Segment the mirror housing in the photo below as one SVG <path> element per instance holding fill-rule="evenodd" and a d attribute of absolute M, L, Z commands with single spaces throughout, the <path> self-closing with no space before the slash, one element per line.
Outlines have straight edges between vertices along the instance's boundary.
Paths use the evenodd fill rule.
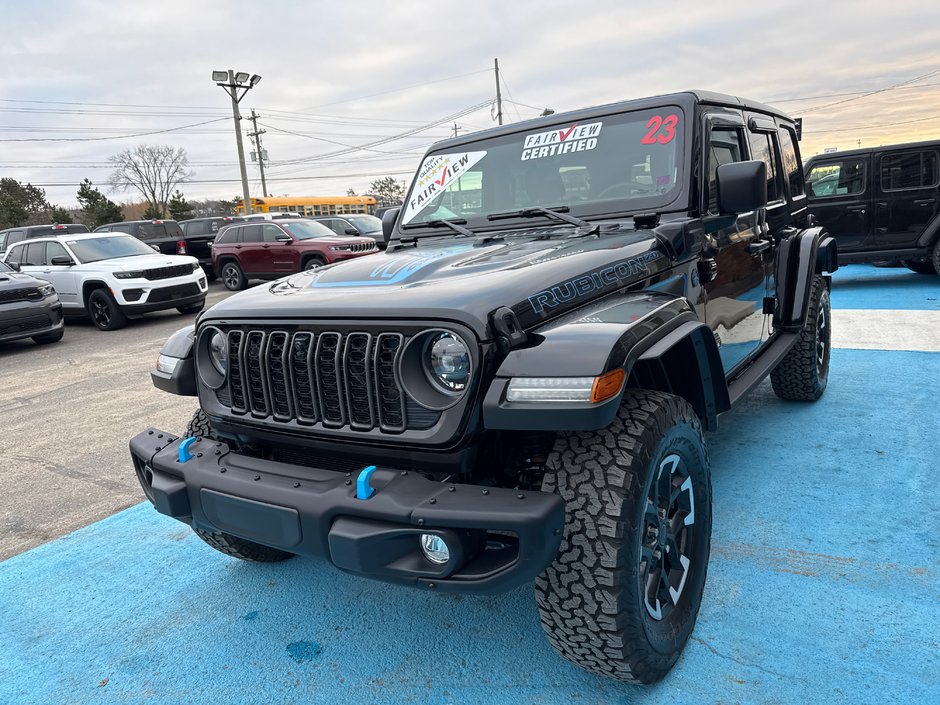
<path fill-rule="evenodd" d="M 359 236 L 361 233 L 356 229 L 351 227 L 347 227 L 346 229 L 345 227 L 345 233 L 346 235 L 350 235 Z"/>
<path fill-rule="evenodd" d="M 385 211 L 382 216 L 382 231 L 384 243 L 387 245 L 391 238 L 399 214 L 401 210 L 399 206 Z"/>
<path fill-rule="evenodd" d="M 150 245 L 151 249 L 152 249 L 157 252 L 161 252 L 159 246 L 155 245 Z"/>
<path fill-rule="evenodd" d="M 15 262 L 6 262 L 4 263 L 14 271 L 18 272 L 22 271 L 21 270 L 19 263 Z"/>
<path fill-rule="evenodd" d="M 275 242 L 282 242 L 287 243 L 292 242 L 292 238 L 286 234 L 280 234 L 275 237 Z"/>
<path fill-rule="evenodd" d="M 767 202 L 767 180 L 766 165 L 762 160 L 729 163 L 718 166 L 716 175 L 719 209 L 721 214 L 726 215 L 746 213 L 765 207 Z"/>
<path fill-rule="evenodd" d="M 70 257 L 66 255 L 59 255 L 51 258 L 50 264 L 54 266 L 72 266 L 74 263 Z"/>

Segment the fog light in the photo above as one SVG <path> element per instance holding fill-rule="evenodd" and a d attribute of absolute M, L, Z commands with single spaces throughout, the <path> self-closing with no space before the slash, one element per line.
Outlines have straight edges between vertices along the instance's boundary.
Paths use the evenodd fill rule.
<path fill-rule="evenodd" d="M 423 555 L 430 561 L 436 564 L 442 565 L 447 563 L 450 557 L 450 553 L 449 548 L 443 538 L 437 535 L 431 534 L 421 534 L 420 539 L 420 545 Z"/>

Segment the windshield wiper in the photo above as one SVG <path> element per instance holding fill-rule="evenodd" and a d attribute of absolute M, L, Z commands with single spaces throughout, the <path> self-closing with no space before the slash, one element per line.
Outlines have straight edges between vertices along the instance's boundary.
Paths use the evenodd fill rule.
<path fill-rule="evenodd" d="M 571 209 L 567 206 L 562 206 L 554 208 L 550 208 L 534 207 L 500 213 L 491 214 L 486 217 L 489 221 L 513 218 L 528 218 L 542 216 L 584 228 L 590 228 L 593 226 L 589 222 L 574 216 L 566 215 Z"/>
<path fill-rule="evenodd" d="M 427 227 L 434 228 L 447 227 L 456 232 L 462 237 L 474 237 L 477 235 L 471 230 L 462 226 L 467 223 L 467 219 L 438 219 L 420 223 L 402 226 L 402 230 L 422 227 Z"/>

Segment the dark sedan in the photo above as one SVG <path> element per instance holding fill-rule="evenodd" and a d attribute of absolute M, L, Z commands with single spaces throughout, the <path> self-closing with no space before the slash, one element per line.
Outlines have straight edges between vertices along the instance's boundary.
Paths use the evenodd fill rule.
<path fill-rule="evenodd" d="M 55 343 L 63 337 L 64 323 L 61 304 L 53 286 L 45 281 L 20 272 L 0 261 L 0 343 L 29 337 L 38 344 Z"/>

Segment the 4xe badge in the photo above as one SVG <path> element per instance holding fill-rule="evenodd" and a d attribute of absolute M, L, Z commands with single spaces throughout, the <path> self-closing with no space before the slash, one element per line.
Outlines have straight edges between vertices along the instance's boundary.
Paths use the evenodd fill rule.
<path fill-rule="evenodd" d="M 486 151 L 469 152 L 433 155 L 426 158 L 418 172 L 412 192 L 401 219 L 403 224 L 410 222 L 415 216 L 439 196 L 452 183 L 459 178 L 486 155 Z"/>
<path fill-rule="evenodd" d="M 544 132 L 527 135 L 524 142 L 521 160 L 525 161 L 574 152 L 594 149 L 597 145 L 597 138 L 601 131 L 603 122 L 596 122 L 581 125 L 577 124 Z"/>

